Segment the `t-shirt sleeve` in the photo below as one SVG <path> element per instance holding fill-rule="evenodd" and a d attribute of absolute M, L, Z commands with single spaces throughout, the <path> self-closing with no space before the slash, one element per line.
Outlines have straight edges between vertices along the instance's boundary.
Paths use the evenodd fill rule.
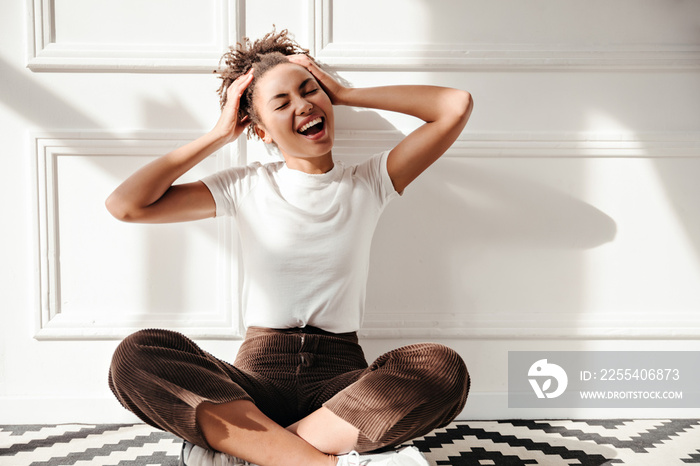
<path fill-rule="evenodd" d="M 261 167 L 255 165 L 230 168 L 213 174 L 203 178 L 201 180 L 210 191 L 214 199 L 216 206 L 216 216 L 235 216 L 241 201 L 254 185 L 257 179 L 257 169 Z"/>
<path fill-rule="evenodd" d="M 374 155 L 364 162 L 356 166 L 356 175 L 364 179 L 377 198 L 382 208 L 385 205 L 391 200 L 401 195 L 395 189 L 387 169 L 387 160 L 390 150 Z"/>

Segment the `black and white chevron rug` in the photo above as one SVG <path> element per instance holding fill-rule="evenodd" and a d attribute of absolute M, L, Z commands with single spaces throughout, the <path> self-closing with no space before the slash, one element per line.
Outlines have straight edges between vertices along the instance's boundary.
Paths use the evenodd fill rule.
<path fill-rule="evenodd" d="M 584 465 L 593 466 L 608 465 L 663 466 L 700 464 L 700 420 L 562 420 L 458 421 L 411 443 L 424 452 L 432 466 L 455 466 Z M 142 424 L 128 425 L 98 425 L 67 424 L 51 425 L 0 426 L 0 466 L 157 466 L 178 464 L 181 441 L 172 435 Z"/>

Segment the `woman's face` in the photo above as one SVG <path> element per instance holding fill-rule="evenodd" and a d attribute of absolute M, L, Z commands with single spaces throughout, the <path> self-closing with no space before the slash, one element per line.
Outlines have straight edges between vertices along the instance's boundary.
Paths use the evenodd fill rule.
<path fill-rule="evenodd" d="M 313 76 L 306 68 L 296 64 L 286 63 L 276 66 L 265 73 L 256 84 L 253 99 L 260 121 L 258 125 L 258 135 L 267 143 L 275 142 L 285 156 L 309 159 L 330 154 L 334 139 L 334 121 L 333 106 L 329 98 Z"/>

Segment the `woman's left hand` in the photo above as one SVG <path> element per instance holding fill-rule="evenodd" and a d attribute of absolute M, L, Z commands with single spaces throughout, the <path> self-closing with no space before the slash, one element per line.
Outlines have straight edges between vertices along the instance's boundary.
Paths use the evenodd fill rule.
<path fill-rule="evenodd" d="M 343 97 L 348 88 L 342 85 L 329 74 L 321 69 L 307 54 L 296 54 L 294 55 L 287 56 L 290 62 L 303 66 L 313 75 L 329 97 L 331 101 L 334 105 L 342 105 L 345 103 Z"/>

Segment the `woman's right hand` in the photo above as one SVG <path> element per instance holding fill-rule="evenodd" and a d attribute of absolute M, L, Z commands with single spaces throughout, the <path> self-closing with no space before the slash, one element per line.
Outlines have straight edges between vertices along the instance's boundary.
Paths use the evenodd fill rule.
<path fill-rule="evenodd" d="M 247 115 L 241 119 L 238 118 L 238 112 L 240 104 L 240 100 L 243 93 L 253 80 L 253 67 L 246 74 L 242 75 L 235 79 L 227 89 L 227 99 L 219 119 L 215 126 L 214 131 L 227 143 L 233 141 L 238 138 L 251 122 Z"/>

